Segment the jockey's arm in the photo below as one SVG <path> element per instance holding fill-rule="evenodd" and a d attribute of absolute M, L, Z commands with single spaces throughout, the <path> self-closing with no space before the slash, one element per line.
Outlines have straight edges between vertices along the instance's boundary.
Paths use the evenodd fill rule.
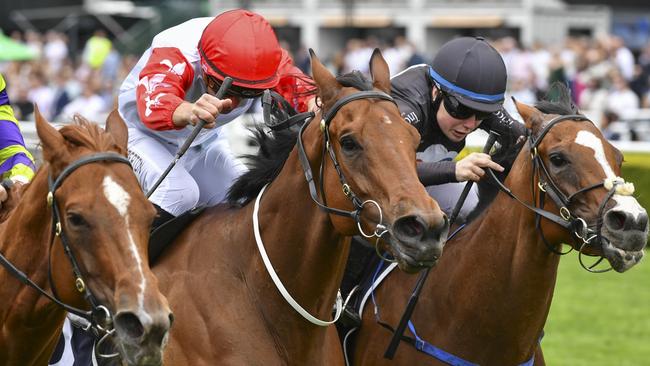
<path fill-rule="evenodd" d="M 34 159 L 25 146 L 24 140 L 10 104 L 6 90 L 6 83 L 0 74 L 0 174 L 2 175 L 0 180 L 9 179 L 13 182 L 23 184 L 27 183 L 33 178 L 35 169 Z M 7 193 L 4 187 L 0 184 L 0 202 L 4 201 L 7 197 Z"/>
<path fill-rule="evenodd" d="M 155 130 L 181 129 L 190 122 L 182 123 L 180 116 L 174 122 L 174 113 L 181 104 L 189 102 L 184 101 L 186 90 L 190 87 L 194 77 L 194 71 L 179 49 L 172 47 L 154 48 L 147 63 L 140 73 L 136 94 L 137 110 L 141 121 L 149 128 Z"/>

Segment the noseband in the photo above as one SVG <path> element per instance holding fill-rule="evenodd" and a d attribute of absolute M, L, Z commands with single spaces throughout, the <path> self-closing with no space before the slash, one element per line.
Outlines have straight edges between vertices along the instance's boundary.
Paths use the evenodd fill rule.
<path fill-rule="evenodd" d="M 345 178 L 337 159 L 335 152 L 331 145 L 331 139 L 329 131 L 329 126 L 336 113 L 345 105 L 354 100 L 375 98 L 389 101 L 395 103 L 392 97 L 384 92 L 376 91 L 361 91 L 344 97 L 340 99 L 327 111 L 322 114 L 323 118 L 320 122 L 320 128 L 324 138 L 323 150 L 322 154 L 324 158 L 326 152 L 327 152 L 337 173 L 344 194 L 352 203 L 354 207 L 354 211 L 348 211 L 327 206 L 324 189 L 324 163 L 325 159 L 321 159 L 319 171 L 320 195 L 322 202 L 320 201 L 314 181 L 314 177 L 302 140 L 302 136 L 305 129 L 309 122 L 304 123 L 301 128 L 297 140 L 298 154 L 309 188 L 311 198 L 317 205 L 322 210 L 328 213 L 351 218 L 356 221 L 360 233 L 367 238 L 377 237 L 379 238 L 390 230 L 382 223 L 383 217 L 381 208 L 377 202 L 373 200 L 369 200 L 363 201 L 355 194 Z M 370 205 L 374 205 L 379 212 L 379 221 L 373 233 L 367 234 L 363 231 L 360 217 L 364 207 Z"/>
<path fill-rule="evenodd" d="M 49 191 L 47 197 L 47 205 L 51 207 L 52 225 L 52 233 L 50 237 L 48 264 L 48 277 L 52 291 L 51 295 L 34 282 L 23 272 L 17 268 L 0 253 L 0 263 L 22 283 L 35 289 L 42 295 L 63 308 L 68 312 L 76 315 L 88 321 L 90 327 L 99 334 L 106 333 L 112 333 L 112 317 L 109 310 L 104 306 L 98 303 L 83 279 L 78 262 L 72 252 L 69 241 L 61 224 L 61 217 L 55 195 L 56 191 L 67 177 L 80 167 L 87 164 L 104 161 L 111 161 L 130 165 L 128 159 L 116 153 L 105 152 L 93 154 L 79 159 L 66 167 L 54 181 L 49 174 L 48 179 Z M 91 311 L 81 310 L 64 303 L 60 300 L 53 281 L 51 267 L 51 254 L 55 236 L 59 237 L 65 253 L 70 261 L 75 278 L 76 289 L 81 293 L 91 306 Z"/>
<path fill-rule="evenodd" d="M 529 137 L 530 152 L 533 165 L 533 172 L 531 176 L 531 187 L 533 194 L 533 203 L 537 202 L 535 184 L 535 177 L 537 177 L 537 187 L 540 191 L 539 206 L 534 206 L 524 202 L 514 195 L 510 189 L 503 185 L 489 168 L 488 172 L 501 190 L 535 213 L 536 228 L 548 249 L 554 253 L 560 255 L 568 254 L 573 248 L 565 252 L 560 252 L 547 242 L 541 228 L 541 218 L 543 217 L 567 229 L 574 238 L 582 241 L 579 251 L 579 260 L 582 267 L 591 272 L 608 272 L 611 268 L 603 270 L 593 270 L 594 267 L 602 261 L 602 256 L 594 265 L 586 266 L 582 260 L 583 249 L 590 245 L 598 244 L 602 247 L 607 239 L 601 234 L 602 224 L 602 217 L 606 204 L 621 187 L 627 184 L 621 179 L 612 180 L 608 179 L 580 189 L 569 195 L 562 192 L 552 178 L 538 151 L 538 147 L 551 128 L 560 122 L 569 120 L 574 121 L 585 121 L 593 123 L 583 115 L 565 115 L 556 117 L 546 124 L 536 139 Z M 582 218 L 572 214 L 568 207 L 573 203 L 576 196 L 601 187 L 608 189 L 608 194 L 599 206 L 598 217 L 595 230 L 587 225 L 586 221 Z M 547 194 L 559 209 L 559 216 L 543 209 Z"/>

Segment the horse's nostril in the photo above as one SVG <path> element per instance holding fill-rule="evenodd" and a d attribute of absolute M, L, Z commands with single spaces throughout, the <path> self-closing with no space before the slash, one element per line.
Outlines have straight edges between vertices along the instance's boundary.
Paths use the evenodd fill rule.
<path fill-rule="evenodd" d="M 605 220 L 606 218 L 606 223 L 607 227 L 611 230 L 615 230 L 616 231 L 624 229 L 627 217 L 626 213 L 618 211 L 614 211 L 610 210 L 606 215 Z"/>
<path fill-rule="evenodd" d="M 173 313 L 170 313 L 169 316 L 169 327 L 171 327 L 174 321 L 174 317 Z"/>
<path fill-rule="evenodd" d="M 114 321 L 115 325 L 118 332 L 123 334 L 130 338 L 135 339 L 140 338 L 144 333 L 144 327 L 137 316 L 133 313 L 129 312 L 121 312 L 116 315 Z"/>
<path fill-rule="evenodd" d="M 405 217 L 398 220 L 395 225 L 395 228 L 399 231 L 404 235 L 411 238 L 416 237 L 421 237 L 423 234 L 425 229 L 419 219 L 415 216 L 408 216 L 410 217 Z"/>

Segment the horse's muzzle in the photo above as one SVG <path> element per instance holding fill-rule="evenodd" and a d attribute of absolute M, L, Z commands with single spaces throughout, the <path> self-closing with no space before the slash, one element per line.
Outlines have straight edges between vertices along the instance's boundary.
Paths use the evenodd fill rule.
<path fill-rule="evenodd" d="M 632 213 L 628 210 L 623 210 L 616 207 L 607 211 L 603 216 L 603 223 L 602 234 L 607 240 L 603 240 L 603 253 L 614 269 L 619 272 L 624 272 L 639 262 L 644 255 L 643 251 L 647 244 L 648 230 L 648 216 L 646 211 Z"/>
<path fill-rule="evenodd" d="M 119 346 L 123 359 L 128 365 L 147 366 L 157 366 L 162 364 L 162 354 L 167 342 L 169 330 L 173 321 L 173 316 L 170 312 L 158 314 L 138 314 L 134 312 L 126 311 L 120 311 L 114 318 L 114 323 L 117 334 L 117 338 Z"/>
<path fill-rule="evenodd" d="M 395 257 L 400 262 L 400 268 L 410 271 L 408 268 L 402 268 L 405 265 L 416 270 L 426 267 L 430 267 L 434 265 L 442 254 L 443 247 L 447 238 L 449 227 L 449 221 L 446 215 L 442 215 L 439 220 L 427 219 L 418 215 L 409 215 L 397 219 L 392 226 L 392 237 L 399 243 L 394 243 L 397 248 L 393 248 Z"/>

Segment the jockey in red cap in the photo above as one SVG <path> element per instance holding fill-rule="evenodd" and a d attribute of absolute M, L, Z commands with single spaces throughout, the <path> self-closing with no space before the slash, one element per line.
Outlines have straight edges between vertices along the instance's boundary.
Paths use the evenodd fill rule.
<path fill-rule="evenodd" d="M 215 205 L 223 200 L 230 185 L 245 169 L 234 157 L 221 127 L 247 111 L 255 98 L 260 96 L 266 88 L 272 88 L 290 102 L 298 112 L 306 111 L 308 102 L 313 98 L 314 87 L 310 79 L 295 67 L 287 53 L 280 46 L 271 25 L 261 15 L 245 10 L 231 10 L 223 13 L 214 18 L 197 18 L 166 30 L 154 37 L 151 47 L 145 52 L 121 86 L 118 101 L 118 111 L 129 127 L 129 157 L 144 190 L 149 190 L 173 159 L 174 155 L 190 134 L 194 126 L 201 118 L 207 123 L 182 158 L 150 198 L 157 205 L 162 216 L 176 216 L 198 205 Z M 217 99 L 214 95 L 227 75 L 234 81 L 225 98 Z"/>

